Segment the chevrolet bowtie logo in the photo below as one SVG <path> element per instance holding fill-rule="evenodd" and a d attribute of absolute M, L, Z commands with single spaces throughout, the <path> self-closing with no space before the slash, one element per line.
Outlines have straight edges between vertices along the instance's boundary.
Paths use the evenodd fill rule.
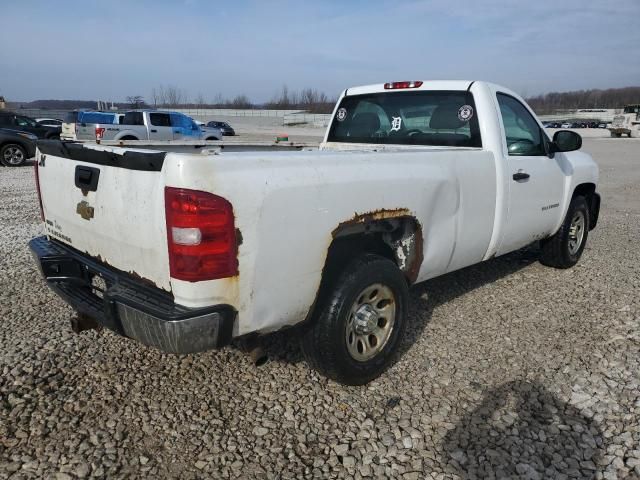
<path fill-rule="evenodd" d="M 92 207 L 87 203 L 89 202 L 82 200 L 84 201 L 79 202 L 76 209 L 76 213 L 78 213 L 83 219 L 88 220 L 89 220 L 94 217 L 94 207 Z"/>

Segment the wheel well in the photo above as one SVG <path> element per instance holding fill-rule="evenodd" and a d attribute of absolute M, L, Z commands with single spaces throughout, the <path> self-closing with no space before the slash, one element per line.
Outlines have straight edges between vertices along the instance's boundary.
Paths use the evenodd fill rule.
<path fill-rule="evenodd" d="M 208 137 L 204 140 L 209 141 L 217 141 L 220 140 L 216 137 Z"/>
<path fill-rule="evenodd" d="M 118 140 L 138 140 L 138 138 L 131 135 L 126 135 L 122 137 Z"/>
<path fill-rule="evenodd" d="M 374 220 L 357 218 L 352 221 L 341 224 L 333 233 L 333 240 L 329 248 L 323 272 L 323 281 L 326 275 L 329 279 L 336 274 L 354 257 L 363 253 L 373 253 L 387 258 L 395 263 L 401 270 L 409 283 L 414 283 L 423 260 L 422 253 L 422 230 L 417 220 L 410 216 L 401 216 Z"/>
<path fill-rule="evenodd" d="M 596 185 L 592 183 L 584 183 L 577 186 L 574 190 L 572 197 L 572 199 L 578 196 L 583 196 L 585 199 L 589 208 L 589 227 L 591 231 L 596 225 L 599 217 L 600 201 L 600 196 L 596 192 Z"/>
<path fill-rule="evenodd" d="M 15 145 L 19 146 L 26 151 L 28 150 L 26 146 L 27 145 L 25 145 L 19 141 L 13 141 L 10 140 L 0 143 L 0 150 L 6 146 L 7 145 Z"/>
<path fill-rule="evenodd" d="M 586 198 L 592 196 L 595 192 L 596 186 L 592 183 L 584 183 L 577 186 L 574 190 L 572 198 L 580 195 Z"/>

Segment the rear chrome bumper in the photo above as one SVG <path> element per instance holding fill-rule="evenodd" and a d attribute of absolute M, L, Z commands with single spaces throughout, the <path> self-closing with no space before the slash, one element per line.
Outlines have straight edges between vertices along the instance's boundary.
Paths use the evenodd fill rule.
<path fill-rule="evenodd" d="M 224 305 L 194 309 L 175 304 L 171 295 L 131 275 L 107 266 L 90 257 L 54 240 L 42 236 L 30 240 L 29 246 L 49 287 L 74 308 L 79 314 L 87 316 L 99 324 L 120 334 L 169 353 L 193 353 L 221 347 L 230 342 L 236 313 L 232 307 Z"/>

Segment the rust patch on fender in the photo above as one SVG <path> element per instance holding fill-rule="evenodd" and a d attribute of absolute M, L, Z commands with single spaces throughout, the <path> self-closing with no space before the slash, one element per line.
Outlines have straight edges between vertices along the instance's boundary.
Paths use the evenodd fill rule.
<path fill-rule="evenodd" d="M 410 216 L 410 211 L 405 208 L 397 208 L 395 209 L 380 209 L 364 213 L 355 213 L 351 219 L 342 222 L 331 232 L 332 238 L 335 238 L 339 231 L 346 226 L 358 224 L 365 224 L 372 221 L 381 220 L 391 218 L 396 218 L 406 216 Z"/>

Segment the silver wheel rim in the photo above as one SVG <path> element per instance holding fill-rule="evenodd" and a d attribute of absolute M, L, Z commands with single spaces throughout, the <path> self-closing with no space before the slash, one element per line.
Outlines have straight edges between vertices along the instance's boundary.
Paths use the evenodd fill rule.
<path fill-rule="evenodd" d="M 3 158 L 6 164 L 17 165 L 24 161 L 24 155 L 21 149 L 17 147 L 8 147 L 4 152 Z"/>
<path fill-rule="evenodd" d="M 585 217 L 583 211 L 579 211 L 574 214 L 572 219 L 569 231 L 569 241 L 568 245 L 570 254 L 575 255 L 579 250 L 582 244 L 584 236 L 585 226 Z"/>
<path fill-rule="evenodd" d="M 390 288 L 380 283 L 375 283 L 362 290 L 350 309 L 346 327 L 346 340 L 347 350 L 353 359 L 363 362 L 369 360 L 382 351 L 388 342 L 394 326 L 396 314 L 396 303 L 394 294 Z"/>

